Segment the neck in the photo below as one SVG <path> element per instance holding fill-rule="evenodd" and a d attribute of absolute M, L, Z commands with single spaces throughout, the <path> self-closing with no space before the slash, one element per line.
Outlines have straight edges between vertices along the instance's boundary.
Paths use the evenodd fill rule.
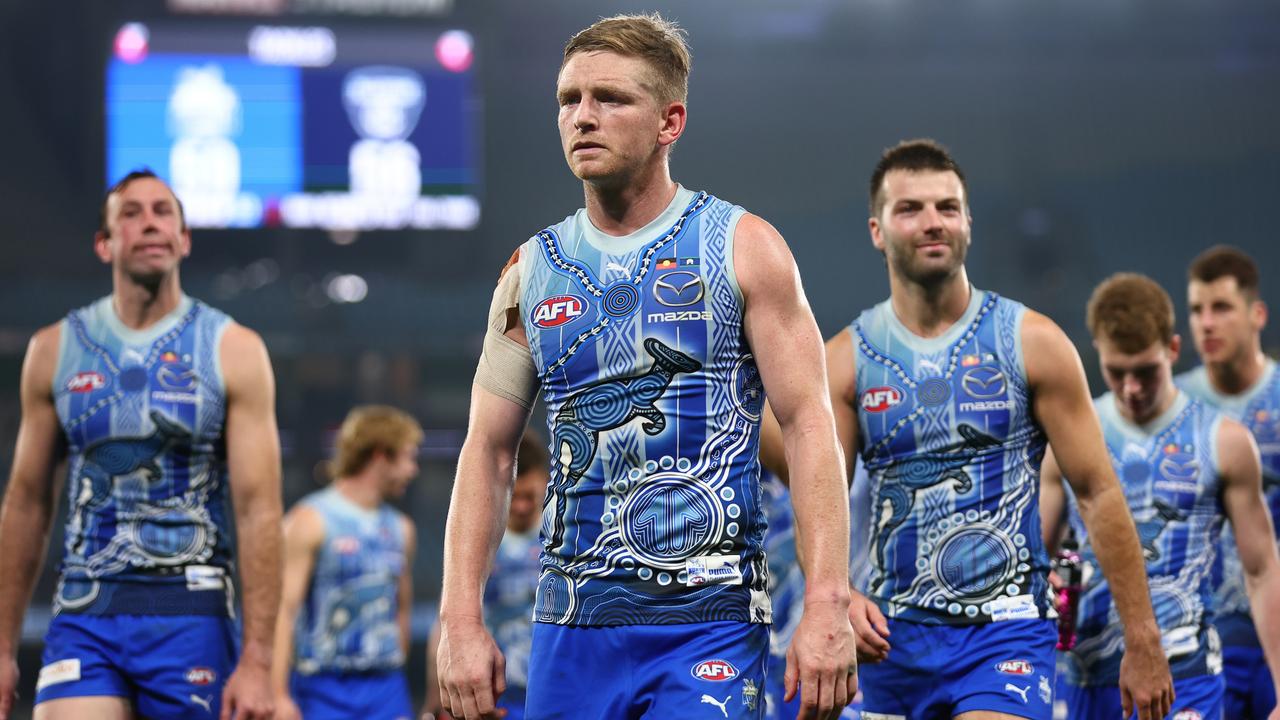
<path fill-rule="evenodd" d="M 676 194 L 677 186 L 670 176 L 665 160 L 656 164 L 643 176 L 630 178 L 617 185 L 584 182 L 585 205 L 589 219 L 596 228 L 609 235 L 620 236 L 630 234 L 650 223 L 664 211 Z"/>
<path fill-rule="evenodd" d="M 176 309 L 181 301 L 182 294 L 176 270 L 161 277 L 154 285 L 136 280 L 118 272 L 114 275 L 112 299 L 112 306 L 118 318 L 125 326 L 135 330 L 150 326 Z"/>
<path fill-rule="evenodd" d="M 360 507 L 371 510 L 376 509 L 381 505 L 384 499 L 375 479 L 367 473 L 354 476 L 340 477 L 334 481 L 334 486 L 343 497 Z"/>
<path fill-rule="evenodd" d="M 1204 363 L 1212 387 L 1218 392 L 1224 395 L 1237 395 L 1247 391 L 1260 381 L 1266 369 L 1266 359 L 1260 348 L 1260 339 L 1255 338 L 1249 349 L 1238 357 L 1221 363 Z"/>
<path fill-rule="evenodd" d="M 936 285 L 926 286 L 899 277 L 890 272 L 891 304 L 895 314 L 905 327 L 918 336 L 929 338 L 941 335 L 963 316 L 971 299 L 972 290 L 965 269 L 962 265 L 955 274 Z"/>

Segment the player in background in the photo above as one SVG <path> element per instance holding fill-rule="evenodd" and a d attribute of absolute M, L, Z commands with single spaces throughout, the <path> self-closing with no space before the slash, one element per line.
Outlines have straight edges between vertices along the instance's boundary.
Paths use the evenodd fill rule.
<path fill-rule="evenodd" d="M 410 616 L 413 602 L 412 571 L 417 537 L 412 519 L 389 504 L 402 496 L 419 471 L 417 459 L 423 434 L 418 422 L 405 412 L 388 406 L 370 405 L 352 409 L 337 432 L 332 484 L 303 498 L 286 514 L 284 528 L 284 584 L 276 634 L 276 653 L 272 676 L 279 720 L 339 720 L 358 717 L 364 720 L 409 720 L 412 700 L 402 670 L 410 644 Z"/>

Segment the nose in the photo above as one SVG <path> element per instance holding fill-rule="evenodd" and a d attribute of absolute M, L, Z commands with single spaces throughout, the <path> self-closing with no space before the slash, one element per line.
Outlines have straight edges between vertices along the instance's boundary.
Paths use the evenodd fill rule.
<path fill-rule="evenodd" d="M 581 131 L 588 131 L 595 128 L 598 122 L 596 113 L 597 109 L 593 100 L 588 97 L 583 97 L 579 102 L 574 112 L 573 121 L 574 127 Z"/>
<path fill-rule="evenodd" d="M 1142 386 L 1136 375 L 1129 373 L 1125 373 L 1122 383 L 1122 392 L 1127 397 L 1133 397 L 1137 395 L 1141 392 Z"/>
<path fill-rule="evenodd" d="M 941 215 L 936 207 L 932 205 L 926 205 L 922 213 L 923 229 L 925 233 L 936 234 L 941 232 L 943 228 Z"/>

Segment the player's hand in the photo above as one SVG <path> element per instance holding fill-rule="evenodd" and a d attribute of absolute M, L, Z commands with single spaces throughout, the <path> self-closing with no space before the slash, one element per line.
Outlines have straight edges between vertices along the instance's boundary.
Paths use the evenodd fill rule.
<path fill-rule="evenodd" d="M 799 720 L 835 720 L 857 692 L 857 667 L 855 635 L 849 619 L 849 608 L 846 602 L 826 601 L 806 601 L 802 617 L 787 653 L 784 677 L 785 702 L 791 702 L 799 688 L 801 699 Z"/>
<path fill-rule="evenodd" d="M 277 694 L 275 698 L 275 705 L 274 720 L 303 720 L 300 710 L 289 694 Z"/>
<path fill-rule="evenodd" d="M 270 687 L 268 666 L 244 662 L 243 658 L 228 680 L 223 691 L 220 720 L 273 720 L 275 697 Z"/>
<path fill-rule="evenodd" d="M 1280 720 L 1280 704 L 1278 704 L 1271 712 L 1268 716 L 1268 720 Z"/>
<path fill-rule="evenodd" d="M 885 659 L 890 649 L 890 645 L 886 639 L 890 634 L 885 617 L 875 603 L 862 594 L 851 589 L 850 596 L 849 619 L 856 635 L 857 657 L 859 663 L 876 663 Z"/>
<path fill-rule="evenodd" d="M 0 657 L 0 720 L 8 720 L 16 701 L 20 674 L 15 658 L 7 653 L 3 653 Z"/>
<path fill-rule="evenodd" d="M 1174 692 L 1169 667 L 1160 642 L 1159 630 L 1152 621 L 1148 626 L 1127 630 L 1125 634 L 1125 651 L 1121 662 L 1119 684 L 1124 717 L 1129 718 L 1135 711 L 1139 720 L 1160 720 L 1170 712 L 1174 698 Z"/>
<path fill-rule="evenodd" d="M 462 618 L 442 623 L 437 659 L 438 677 L 441 702 L 445 709 L 454 716 L 466 720 L 486 720 L 505 717 L 507 711 L 496 707 L 497 698 L 506 690 L 505 661 L 492 637 L 479 619 Z"/>

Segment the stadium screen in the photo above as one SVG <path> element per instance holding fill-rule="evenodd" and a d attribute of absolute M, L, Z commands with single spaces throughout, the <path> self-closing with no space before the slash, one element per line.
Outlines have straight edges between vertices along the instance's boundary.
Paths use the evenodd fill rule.
<path fill-rule="evenodd" d="M 480 221 L 479 122 L 472 37 L 465 31 L 388 28 L 286 27 L 203 21 L 196 23 L 129 23 L 118 29 L 106 73 L 106 172 L 108 185 L 138 167 L 148 167 L 170 181 L 192 226 L 205 228 L 296 227 L 354 230 L 385 229 L 472 229 Z"/>

